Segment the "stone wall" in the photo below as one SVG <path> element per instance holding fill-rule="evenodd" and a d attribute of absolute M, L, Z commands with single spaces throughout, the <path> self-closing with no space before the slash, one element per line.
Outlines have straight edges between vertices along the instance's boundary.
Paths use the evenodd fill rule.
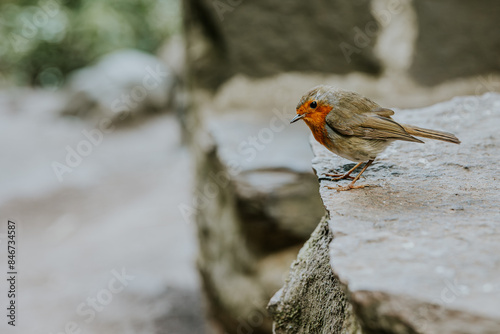
<path fill-rule="evenodd" d="M 478 2 L 442 0 L 438 1 L 424 0 L 420 1 L 400 0 L 313 1 L 307 2 L 292 0 L 278 2 L 234 0 L 186 0 L 184 4 L 185 29 L 188 42 L 188 56 L 193 82 L 200 87 L 214 90 L 231 77 L 239 74 L 256 78 L 267 77 L 286 72 L 303 72 L 344 75 L 355 72 L 366 73 L 375 78 L 393 74 L 406 77 L 418 86 L 433 86 L 454 79 L 500 72 L 500 63 L 496 56 L 500 50 L 500 31 L 497 24 L 497 18 L 500 13 L 500 3 L 494 0 L 483 0 Z"/>
<path fill-rule="evenodd" d="M 272 322 L 265 309 L 268 299 L 280 288 L 299 249 L 314 230 L 325 211 L 317 190 L 318 184 L 310 166 L 311 152 L 308 142 L 309 132 L 303 124 L 288 125 L 300 96 L 310 88 L 319 84 L 328 84 L 359 92 L 388 107 L 415 107 L 426 106 L 458 95 L 477 94 L 500 89 L 500 70 L 496 57 L 500 30 L 494 28 L 500 3 L 489 1 L 478 3 L 469 2 L 392 0 L 308 2 L 289 0 L 280 2 L 232 0 L 185 0 L 184 5 L 184 20 L 190 101 L 189 110 L 183 114 L 184 131 L 190 140 L 197 163 L 196 200 L 188 209 L 197 224 L 200 247 L 199 268 L 204 284 L 214 330 L 218 333 L 236 333 L 250 329 L 255 333 L 270 333 Z"/>
<path fill-rule="evenodd" d="M 200 253 L 198 259 L 198 265 L 209 307 L 210 318 L 216 333 L 271 333 L 272 323 L 265 307 L 271 297 L 282 285 L 289 266 L 303 243 L 314 229 L 324 212 L 318 193 L 318 184 L 310 168 L 311 153 L 307 141 L 296 135 L 297 131 L 287 132 L 271 132 L 284 128 L 283 121 L 276 118 L 270 123 L 264 118 L 236 112 L 224 115 L 212 115 L 206 125 L 209 131 L 201 127 L 194 137 L 193 151 L 197 158 L 195 201 L 191 207 L 184 208 L 185 212 L 193 216 L 197 225 Z M 289 143 L 294 149 L 294 154 L 283 154 L 284 143 Z M 251 146 L 252 137 L 259 146 Z M 277 136 L 281 137 L 271 140 L 268 136 Z"/>

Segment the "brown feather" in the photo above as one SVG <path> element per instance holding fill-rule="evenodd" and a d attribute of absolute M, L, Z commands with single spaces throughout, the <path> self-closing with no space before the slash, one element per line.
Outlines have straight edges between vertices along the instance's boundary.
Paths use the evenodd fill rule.
<path fill-rule="evenodd" d="M 355 136 L 367 139 L 382 139 L 399 140 L 424 143 L 422 141 L 408 134 L 402 126 L 389 117 L 385 117 L 380 115 L 388 115 L 394 111 L 387 109 L 382 109 L 378 106 L 371 111 L 366 109 L 374 106 L 374 102 L 370 105 L 365 103 L 362 109 L 356 109 L 355 113 L 350 111 L 348 101 L 342 101 L 344 102 L 334 107 L 331 112 L 327 114 L 325 120 L 327 125 L 341 134 L 351 136 Z"/>
<path fill-rule="evenodd" d="M 433 139 L 457 144 L 461 143 L 459 139 L 454 135 L 450 133 L 436 130 L 427 129 L 409 125 L 402 125 L 407 133 L 414 136 Z"/>
<path fill-rule="evenodd" d="M 380 116 L 385 117 L 389 117 L 393 115 L 394 115 L 394 111 L 390 109 L 379 107 L 381 108 L 375 109 L 372 112 Z"/>

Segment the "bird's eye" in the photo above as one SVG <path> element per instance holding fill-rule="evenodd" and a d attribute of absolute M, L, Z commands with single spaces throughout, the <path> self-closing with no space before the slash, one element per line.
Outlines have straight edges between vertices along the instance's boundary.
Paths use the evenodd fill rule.
<path fill-rule="evenodd" d="M 309 106 L 313 109 L 317 107 L 317 102 L 316 101 L 312 101 Z"/>

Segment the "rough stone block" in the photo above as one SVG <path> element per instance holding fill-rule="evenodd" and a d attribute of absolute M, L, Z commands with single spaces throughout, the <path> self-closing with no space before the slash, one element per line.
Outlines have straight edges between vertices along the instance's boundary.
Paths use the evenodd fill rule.
<path fill-rule="evenodd" d="M 413 64 L 410 69 L 411 75 L 420 83 L 424 85 L 435 85 L 455 78 L 486 74 L 494 72 L 500 73 L 500 60 L 498 56 L 500 52 L 500 31 L 498 21 L 500 14 L 500 2 L 493 0 L 470 1 L 464 0 L 459 1 L 443 0 L 419 0 L 413 2 L 416 12 L 418 24 L 418 36 L 415 47 Z"/>
<path fill-rule="evenodd" d="M 234 74 L 239 73 L 254 77 L 268 76 L 288 71 L 315 71 L 325 73 L 346 73 L 357 71 L 377 74 L 380 70 L 380 65 L 373 52 L 379 26 L 377 20 L 371 15 L 369 0 L 347 1 L 309 1 L 289 0 L 277 2 L 264 1 L 190 0 L 185 5 L 186 21 L 186 31 L 190 42 L 188 50 L 193 75 L 201 86 L 213 88 Z"/>
<path fill-rule="evenodd" d="M 273 317 L 274 321 L 273 334 L 303 334 L 312 333 L 323 334 L 346 333 L 358 333 L 360 328 L 354 316 L 350 305 L 339 281 L 332 273 L 329 262 L 329 246 L 333 237 L 328 225 L 326 217 L 320 223 L 300 252 L 296 261 L 292 264 L 291 271 L 284 287 L 275 294 L 268 305 L 268 309 Z"/>
<path fill-rule="evenodd" d="M 500 287 L 497 280 L 500 275 L 500 194 L 498 161 L 499 157 L 500 95 L 491 93 L 480 97 L 461 97 L 423 109 L 398 111 L 394 118 L 403 123 L 453 132 L 462 140 L 461 146 L 429 140 L 424 144 L 394 142 L 358 182 L 369 184 L 367 188 L 341 192 L 326 188 L 335 184 L 330 181 L 321 181 L 320 192 L 327 211 L 329 231 L 332 235 L 329 254 L 332 276 L 339 279 L 364 333 L 500 333 Z M 314 161 L 313 166 L 319 178 L 332 170 L 347 170 L 353 164 L 333 155 L 313 140 Z M 327 281 L 323 276 L 292 270 L 288 282 L 299 281 L 309 285 Z M 307 301 L 320 312 L 333 306 L 311 292 L 293 305 L 298 307 Z M 291 319 L 286 325 L 295 326 L 292 313 L 275 317 L 276 325 L 284 328 L 283 319 Z M 306 259 L 298 259 L 309 263 L 321 260 L 323 252 L 310 252 Z M 281 303 L 286 302 L 284 294 L 275 296 Z M 299 328 L 306 328 L 310 323 L 300 323 Z"/>
<path fill-rule="evenodd" d="M 220 326 L 220 333 L 242 333 L 251 331 L 255 333 L 271 333 L 272 323 L 265 308 L 269 299 L 282 285 L 286 274 L 301 245 L 306 241 L 324 212 L 318 191 L 318 185 L 309 162 L 312 156 L 307 140 L 297 129 L 287 128 L 278 117 L 242 111 L 235 111 L 224 115 L 212 115 L 203 120 L 193 140 L 197 161 L 196 194 L 198 198 L 195 219 L 197 224 L 200 250 L 198 265 L 210 309 L 211 318 Z"/>

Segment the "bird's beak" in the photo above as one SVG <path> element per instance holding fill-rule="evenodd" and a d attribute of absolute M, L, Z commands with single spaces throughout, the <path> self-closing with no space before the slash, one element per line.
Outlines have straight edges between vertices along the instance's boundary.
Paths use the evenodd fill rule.
<path fill-rule="evenodd" d="M 290 125 L 291 124 L 305 117 L 306 114 L 305 113 L 303 114 L 298 114 L 290 121 Z"/>

